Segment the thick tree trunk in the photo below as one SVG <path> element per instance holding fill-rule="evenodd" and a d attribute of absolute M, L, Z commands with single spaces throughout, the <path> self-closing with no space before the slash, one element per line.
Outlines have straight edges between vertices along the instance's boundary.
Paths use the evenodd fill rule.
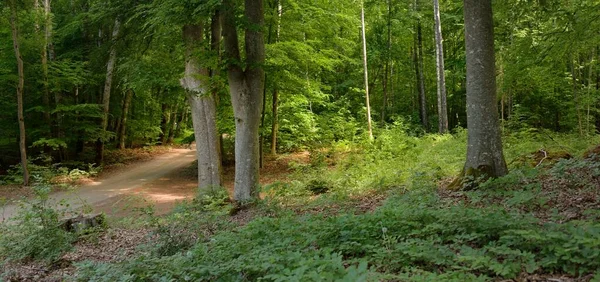
<path fill-rule="evenodd" d="M 123 105 L 123 111 L 121 120 L 121 124 L 119 128 L 118 138 L 119 144 L 118 148 L 122 150 L 123 149 L 125 149 L 126 131 L 128 116 L 129 109 L 133 95 L 134 94 L 133 90 L 129 89 L 126 93 Z"/>
<path fill-rule="evenodd" d="M 108 123 L 108 118 L 110 102 L 110 98 L 113 79 L 115 65 L 116 63 L 116 41 L 119 34 L 120 27 L 120 23 L 119 18 L 115 19 L 112 35 L 112 45 L 110 49 L 109 57 L 107 65 L 107 70 L 106 77 L 102 99 L 102 103 L 103 113 L 101 126 L 102 130 L 102 136 L 97 140 L 96 155 L 96 164 L 100 166 L 103 162 L 105 137 Z"/>
<path fill-rule="evenodd" d="M 219 152 L 218 134 L 216 122 L 216 105 L 214 96 L 210 94 L 210 86 L 206 83 L 206 79 L 209 75 L 208 69 L 200 66 L 199 62 L 195 56 L 195 50 L 200 46 L 203 39 L 203 28 L 201 24 L 195 25 L 185 25 L 183 28 L 183 35 L 186 47 L 186 57 L 185 76 L 181 81 L 182 86 L 187 92 L 188 99 L 191 109 L 196 144 L 198 163 L 198 187 L 201 191 L 210 188 L 222 186 L 221 175 L 221 164 Z"/>
<path fill-rule="evenodd" d="M 437 74 L 437 85 L 438 107 L 439 124 L 438 125 L 439 133 L 443 134 L 448 133 L 448 125 L 447 102 L 445 76 L 444 57 L 443 40 L 441 24 L 439 4 L 439 0 L 434 0 L 433 3 L 434 8 L 435 26 L 436 52 Z"/>
<path fill-rule="evenodd" d="M 363 52 L 364 81 L 365 87 L 365 94 L 367 113 L 367 120 L 369 139 L 372 140 L 374 139 L 372 129 L 371 111 L 370 104 L 369 89 L 368 66 L 367 49 L 366 38 L 365 17 L 364 4 L 362 0 L 361 1 L 361 32 Z"/>
<path fill-rule="evenodd" d="M 17 109 L 19 129 L 20 134 L 19 139 L 20 156 L 23 175 L 23 186 L 29 186 L 29 172 L 27 166 L 26 137 L 23 109 L 23 100 L 24 78 L 24 66 L 20 51 L 19 36 L 17 21 L 17 9 L 15 0 L 11 0 L 10 5 L 11 12 L 10 21 L 14 51 L 17 62 L 18 74 L 17 97 Z"/>
<path fill-rule="evenodd" d="M 245 15 L 247 23 L 245 31 L 245 50 L 246 58 L 245 63 L 246 67 L 245 71 L 240 65 L 241 59 L 236 27 L 233 0 L 225 1 L 226 10 L 224 30 L 225 42 L 225 51 L 228 62 L 228 77 L 236 125 L 235 154 L 235 171 L 234 200 L 239 203 L 245 202 L 257 196 L 257 191 L 259 184 L 259 134 L 260 116 L 263 100 L 261 96 L 264 88 L 264 73 L 263 66 L 265 58 L 264 39 L 262 29 L 264 23 L 263 0 L 245 0 Z"/>
<path fill-rule="evenodd" d="M 464 9 L 467 67 L 467 111 L 468 137 L 467 158 L 463 173 L 463 180 L 473 179 L 477 181 L 491 177 L 499 177 L 508 173 L 503 153 L 496 99 L 496 84 L 493 23 L 491 0 L 464 0 Z M 469 186 L 476 184 L 470 182 Z M 465 185 L 464 180 L 461 184 Z"/>

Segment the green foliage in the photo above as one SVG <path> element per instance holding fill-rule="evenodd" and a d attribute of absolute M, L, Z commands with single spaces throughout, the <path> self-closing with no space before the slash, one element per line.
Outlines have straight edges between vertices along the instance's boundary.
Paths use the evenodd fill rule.
<path fill-rule="evenodd" d="M 581 275 L 592 273 L 600 266 L 598 258 L 600 254 L 596 247 L 600 242 L 600 225 L 594 222 L 552 223 L 542 224 L 532 216 L 506 211 L 498 206 L 479 207 L 475 208 L 460 204 L 448 206 L 440 205 L 440 198 L 427 191 L 418 191 L 391 198 L 385 205 L 373 213 L 358 215 L 343 215 L 327 218 L 320 215 L 271 218 L 260 218 L 237 230 L 218 233 L 205 242 L 200 242 L 186 253 L 163 257 L 142 257 L 119 264 L 86 264 L 81 279 L 92 279 L 96 281 L 109 281 L 118 277 L 126 277 L 126 281 L 173 279 L 190 279 L 200 281 L 256 280 L 279 281 L 314 281 L 318 280 L 371 281 L 383 277 L 416 281 L 426 281 L 432 277 L 452 281 L 463 279 L 488 281 L 495 277 L 514 278 L 521 273 L 557 272 Z"/>
<path fill-rule="evenodd" d="M 10 261 L 38 260 L 50 263 L 55 261 L 72 248 L 72 244 L 76 238 L 75 235 L 66 231 L 60 227 L 60 217 L 65 215 L 52 207 L 48 202 L 48 197 L 51 187 L 44 185 L 32 187 L 36 194 L 36 199 L 22 206 L 23 210 L 13 221 L 6 221 L 0 224 L 0 258 Z"/>

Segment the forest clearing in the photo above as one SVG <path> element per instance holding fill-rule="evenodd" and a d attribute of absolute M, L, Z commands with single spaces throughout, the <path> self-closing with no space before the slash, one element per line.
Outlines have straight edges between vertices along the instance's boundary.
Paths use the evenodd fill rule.
<path fill-rule="evenodd" d="M 7 0 L 0 2 L 0 281 L 546 281 L 600 281 L 600 22 L 600 1 L 594 0 L 154 0 Z"/>

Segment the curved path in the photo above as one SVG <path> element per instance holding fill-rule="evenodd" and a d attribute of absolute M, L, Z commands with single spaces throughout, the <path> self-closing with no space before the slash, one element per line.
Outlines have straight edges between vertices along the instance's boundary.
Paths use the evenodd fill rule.
<path fill-rule="evenodd" d="M 121 172 L 111 174 L 105 177 L 101 177 L 93 182 L 80 187 L 73 191 L 59 192 L 50 195 L 49 204 L 55 206 L 61 203 L 65 203 L 69 205 L 69 209 L 76 210 L 86 206 L 96 207 L 101 205 L 108 200 L 128 194 L 162 178 L 167 175 L 190 166 L 196 159 L 196 151 L 188 149 L 172 149 L 170 152 L 156 157 L 149 161 L 125 166 Z M 0 208 L 0 222 L 10 218 L 17 214 L 20 208 L 18 205 L 8 205 Z"/>

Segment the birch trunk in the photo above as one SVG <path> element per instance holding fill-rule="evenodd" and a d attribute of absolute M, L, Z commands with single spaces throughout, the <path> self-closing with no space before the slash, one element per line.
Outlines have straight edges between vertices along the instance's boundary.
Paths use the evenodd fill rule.
<path fill-rule="evenodd" d="M 102 136 L 97 141 L 97 147 L 96 164 L 99 165 L 103 163 L 104 150 L 104 144 L 106 132 L 108 124 L 108 118 L 110 102 L 110 98 L 116 60 L 117 53 L 116 48 L 116 41 L 119 34 L 120 26 L 120 22 L 118 18 L 115 20 L 111 39 L 112 41 L 107 66 L 107 70 L 106 77 L 102 99 L 102 103 L 103 113 L 101 126 L 102 130 Z"/>
<path fill-rule="evenodd" d="M 242 203 L 256 197 L 259 184 L 259 131 L 261 112 L 263 100 L 262 95 L 264 84 L 264 73 L 263 66 L 265 58 L 264 39 L 262 29 L 264 23 L 263 0 L 245 0 L 245 17 L 247 22 L 245 32 L 245 69 L 242 69 L 238 38 L 236 26 L 233 1 L 227 0 L 225 3 L 226 9 L 224 30 L 225 42 L 225 54 L 229 62 L 228 69 L 228 78 L 236 126 L 235 149 L 235 170 L 234 201 Z"/>
<path fill-rule="evenodd" d="M 467 115 L 468 131 L 467 158 L 463 172 L 464 180 L 469 179 L 479 181 L 483 179 L 503 176 L 508 172 L 503 153 L 496 99 L 496 83 L 492 5 L 491 0 L 464 0 L 465 36 L 466 40 L 467 78 Z M 475 185 L 477 183 L 469 183 L 468 186 Z"/>
<path fill-rule="evenodd" d="M 439 133 L 443 134 L 448 133 L 448 124 L 447 101 L 445 77 L 444 56 L 443 40 L 441 24 L 439 4 L 439 0 L 433 0 L 435 23 L 436 54 L 437 74 L 437 86 L 438 108 L 439 126 L 438 124 Z"/>
<path fill-rule="evenodd" d="M 199 24 L 196 25 L 185 25 L 183 28 L 183 33 L 186 49 L 186 56 L 185 75 L 181 82 L 182 87 L 187 91 L 188 101 L 190 105 L 194 130 L 198 162 L 198 187 L 200 191 L 222 186 L 221 175 L 221 164 L 219 152 L 218 134 L 216 122 L 216 103 L 214 97 L 210 92 L 210 86 L 208 85 L 209 69 L 200 66 L 198 59 L 193 54 L 203 40 L 203 26 Z"/>
<path fill-rule="evenodd" d="M 365 20 L 364 3 L 365 2 L 361 1 L 361 30 L 363 53 L 364 80 L 365 86 L 365 93 L 367 113 L 367 120 L 369 139 L 372 140 L 374 139 L 372 128 L 371 111 L 370 104 L 369 89 L 368 66 L 367 50 L 366 37 Z"/>
<path fill-rule="evenodd" d="M 20 134 L 19 137 L 19 143 L 21 163 L 23 174 L 23 186 L 29 186 L 29 172 L 27 166 L 26 137 L 23 109 L 23 100 L 24 78 L 24 66 L 20 51 L 19 36 L 17 21 L 17 9 L 15 0 L 10 1 L 10 8 L 11 12 L 10 21 L 14 51 L 17 62 L 18 74 L 18 83 L 16 91 L 17 97 L 17 109 L 19 129 Z"/>

